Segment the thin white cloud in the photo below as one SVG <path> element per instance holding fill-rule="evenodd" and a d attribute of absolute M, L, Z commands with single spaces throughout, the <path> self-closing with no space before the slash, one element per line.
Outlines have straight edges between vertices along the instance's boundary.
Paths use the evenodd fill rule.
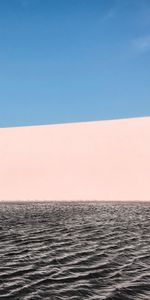
<path fill-rule="evenodd" d="M 35 4 L 37 4 L 38 0 L 18 0 L 18 3 L 24 8 L 25 8 L 29 6 L 34 3 Z"/>
<path fill-rule="evenodd" d="M 29 1 L 27 0 L 19 0 L 20 5 L 23 7 L 25 7 L 29 5 Z"/>
<path fill-rule="evenodd" d="M 120 11 L 121 12 L 126 6 L 126 2 L 124 2 L 121 0 L 114 0 L 113 3 L 113 4 L 105 13 L 102 18 L 102 20 L 103 22 L 115 19 L 118 15 Z"/>
<path fill-rule="evenodd" d="M 104 22 L 110 20 L 110 19 L 114 19 L 116 15 L 116 8 L 110 8 L 106 14 L 102 17 L 102 21 Z"/>
<path fill-rule="evenodd" d="M 147 36 L 144 36 L 137 38 L 133 40 L 133 45 L 135 49 L 137 52 L 142 54 L 143 53 L 150 51 L 150 35 L 145 35 Z"/>

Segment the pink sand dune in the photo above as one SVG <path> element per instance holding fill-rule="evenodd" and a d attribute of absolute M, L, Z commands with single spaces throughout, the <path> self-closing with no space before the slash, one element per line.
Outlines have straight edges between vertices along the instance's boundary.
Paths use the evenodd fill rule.
<path fill-rule="evenodd" d="M 119 120 L 78 123 L 54 125 L 8 128 L 0 128 L 0 200 L 144 200 L 150 200 L 150 117 L 136 118 Z"/>

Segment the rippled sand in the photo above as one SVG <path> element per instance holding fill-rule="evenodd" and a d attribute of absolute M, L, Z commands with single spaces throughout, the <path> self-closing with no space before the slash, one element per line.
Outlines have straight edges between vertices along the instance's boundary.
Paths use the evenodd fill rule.
<path fill-rule="evenodd" d="M 118 299 L 123 300 L 130 299 L 143 300 L 141 299 L 150 300 L 150 203 L 55 203 L 0 203 L 0 299 L 22 299 L 27 300 L 46 299 L 55 300 L 59 299 L 70 300 L 75 300 L 79 299 L 84 300 Z"/>

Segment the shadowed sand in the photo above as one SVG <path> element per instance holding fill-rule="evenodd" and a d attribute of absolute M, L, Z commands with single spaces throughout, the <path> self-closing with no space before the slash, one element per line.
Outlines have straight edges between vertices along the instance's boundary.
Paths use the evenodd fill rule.
<path fill-rule="evenodd" d="M 76 123 L 69 124 L 8 128 L 0 128 L 0 200 L 126 200 L 150 200 L 150 117 L 136 118 L 119 120 Z"/>

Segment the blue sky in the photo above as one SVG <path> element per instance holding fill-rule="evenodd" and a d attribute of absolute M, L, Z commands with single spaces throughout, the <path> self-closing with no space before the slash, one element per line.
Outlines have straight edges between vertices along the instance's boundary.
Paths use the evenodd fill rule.
<path fill-rule="evenodd" d="M 0 127 L 58 123 L 86 121 L 144 116 L 150 115 L 150 0 L 11 0 L 0 0 Z"/>

